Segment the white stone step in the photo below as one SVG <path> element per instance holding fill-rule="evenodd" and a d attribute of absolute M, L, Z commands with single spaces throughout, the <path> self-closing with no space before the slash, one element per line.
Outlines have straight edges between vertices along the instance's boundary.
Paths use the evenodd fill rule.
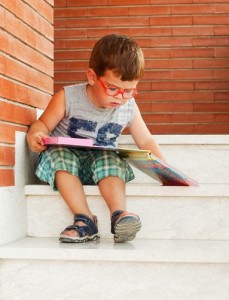
<path fill-rule="evenodd" d="M 228 216 L 229 206 L 229 185 L 221 184 L 203 184 L 198 187 L 163 187 L 158 185 L 138 184 L 127 185 L 127 210 L 138 213 L 142 221 L 142 228 L 136 237 L 139 239 L 186 239 L 209 240 L 229 240 L 229 220 Z M 58 237 L 60 232 L 67 226 L 71 224 L 73 220 L 71 213 L 58 193 L 53 191 L 48 185 L 29 185 L 25 187 L 25 193 L 27 196 L 27 235 L 37 237 Z M 108 209 L 100 194 L 97 186 L 85 186 L 85 192 L 90 206 L 93 213 L 97 215 L 99 222 L 99 231 L 102 238 L 112 238 L 110 231 L 110 218 Z"/>
<path fill-rule="evenodd" d="M 215 241 L 137 240 L 130 243 L 114 244 L 112 240 L 101 239 L 100 241 L 81 244 L 60 244 L 56 238 L 26 238 L 0 247 L 0 276 L 1 280 L 0 299 L 9 300 L 42 300 L 51 299 L 64 300 L 99 299 L 104 300 L 123 299 L 139 300 L 143 298 L 147 300 L 196 300 L 229 300 L 229 241 Z"/>

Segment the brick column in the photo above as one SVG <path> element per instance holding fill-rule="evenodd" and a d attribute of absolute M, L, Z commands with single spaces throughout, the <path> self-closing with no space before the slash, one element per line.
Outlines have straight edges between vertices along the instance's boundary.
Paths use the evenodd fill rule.
<path fill-rule="evenodd" d="M 27 131 L 28 127 L 36 118 L 36 108 L 44 109 L 53 93 L 53 0 L 38 0 L 40 1 L 27 0 L 23 1 L 19 0 L 15 1 L 1 0 L 0 15 L 1 15 L 0 22 L 1 26 L 0 33 L 0 134 L 0 186 L 10 186 L 14 185 L 15 144 L 15 131 Z"/>

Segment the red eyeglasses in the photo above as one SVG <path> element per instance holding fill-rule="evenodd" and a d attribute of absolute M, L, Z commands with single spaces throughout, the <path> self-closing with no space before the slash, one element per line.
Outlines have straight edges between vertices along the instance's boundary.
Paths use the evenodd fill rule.
<path fill-rule="evenodd" d="M 107 95 L 111 96 L 115 96 L 121 93 L 122 97 L 125 99 L 129 99 L 133 97 L 138 93 L 136 88 L 132 89 L 122 89 L 116 86 L 111 85 L 109 86 L 106 85 L 101 78 L 98 78 Z"/>

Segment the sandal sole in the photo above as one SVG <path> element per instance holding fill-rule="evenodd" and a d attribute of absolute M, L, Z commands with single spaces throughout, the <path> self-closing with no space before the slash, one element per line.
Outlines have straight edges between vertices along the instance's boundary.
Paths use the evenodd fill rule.
<path fill-rule="evenodd" d="M 133 240 L 136 236 L 137 232 L 141 229 L 141 223 L 140 219 L 132 216 L 127 216 L 122 218 L 121 219 L 121 220 L 117 222 L 117 223 L 114 230 L 115 230 L 114 241 L 117 243 L 129 241 Z"/>
<path fill-rule="evenodd" d="M 100 238 L 101 237 L 97 234 L 94 234 L 96 235 L 82 237 L 83 238 L 77 237 L 72 237 L 65 235 L 63 235 L 59 237 L 59 241 L 65 243 L 83 243 L 89 241 L 94 241 Z"/>

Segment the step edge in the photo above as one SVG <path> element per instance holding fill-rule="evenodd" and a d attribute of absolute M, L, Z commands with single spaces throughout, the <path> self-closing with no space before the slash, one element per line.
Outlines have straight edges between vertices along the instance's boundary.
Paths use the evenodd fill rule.
<path fill-rule="evenodd" d="M 24 259 L 43 260 L 86 261 L 109 261 L 118 262 L 122 261 L 129 262 L 140 262 L 163 263 L 224 263 L 229 263 L 229 241 L 184 241 L 169 240 L 165 241 L 156 240 L 152 241 L 146 240 L 137 241 L 142 243 L 146 243 L 149 246 L 142 250 L 136 249 L 128 249 L 131 243 L 114 244 L 113 240 L 103 239 L 102 242 L 106 247 L 108 244 L 108 249 L 87 249 L 88 243 L 81 245 L 81 249 L 76 249 L 78 245 L 74 244 L 66 245 L 65 243 L 63 249 L 56 238 L 26 238 L 0 247 L 0 259 Z M 23 241 L 27 242 L 31 242 L 31 239 L 42 240 L 45 244 L 45 240 L 57 244 L 56 248 L 42 247 L 17 247 L 16 245 Z M 195 245 L 194 249 L 190 250 L 190 244 Z M 113 245 L 118 245 L 115 249 Z M 163 247 L 159 246 L 164 243 Z"/>
<path fill-rule="evenodd" d="M 190 197 L 194 196 L 205 197 L 217 197 L 215 196 L 229 197 L 229 184 L 216 184 L 210 183 L 212 184 L 201 184 L 197 187 L 173 187 L 156 185 L 142 184 L 128 184 L 126 187 L 126 196 L 144 196 L 148 197 L 149 196 L 153 197 L 155 196 L 170 197 L 174 196 L 181 197 Z M 55 191 L 48 185 L 26 185 L 24 190 L 26 196 L 58 196 L 59 192 Z M 89 195 L 96 196 L 100 196 L 100 194 L 98 186 L 84 186 L 85 194 L 89 196 Z"/>

